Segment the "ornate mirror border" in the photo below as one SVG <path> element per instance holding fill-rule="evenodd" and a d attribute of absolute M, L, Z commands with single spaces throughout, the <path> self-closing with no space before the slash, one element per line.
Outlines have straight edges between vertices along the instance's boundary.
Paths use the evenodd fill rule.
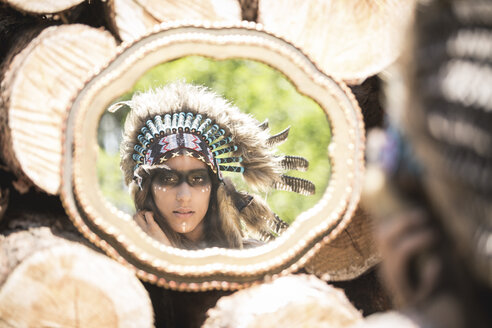
<path fill-rule="evenodd" d="M 185 290 L 236 289 L 269 277 L 286 274 L 300 268 L 320 245 L 321 241 L 325 243 L 334 238 L 350 221 L 359 200 L 364 168 L 364 128 L 360 110 L 352 94 L 344 84 L 325 75 L 304 55 L 293 45 L 263 30 L 261 26 L 250 23 L 242 23 L 234 25 L 216 25 L 180 24 L 162 25 L 159 30 L 129 44 L 123 44 L 115 58 L 83 87 L 74 100 L 67 117 L 64 145 L 64 157 L 61 192 L 64 205 L 75 225 L 86 237 L 118 261 L 133 267 L 142 279 L 174 289 Z M 263 246 L 245 250 L 215 248 L 193 251 L 178 249 L 160 244 L 144 233 L 128 215 L 118 210 L 103 197 L 98 181 L 96 169 L 97 153 L 97 134 L 99 119 L 113 99 L 131 88 L 141 75 L 155 65 L 189 55 L 199 55 L 217 59 L 242 58 L 262 62 L 284 73 L 301 93 L 317 102 L 325 112 L 330 123 L 332 137 L 328 152 L 332 172 L 328 186 L 322 198 L 314 207 L 300 215 L 286 232 L 275 240 Z"/>

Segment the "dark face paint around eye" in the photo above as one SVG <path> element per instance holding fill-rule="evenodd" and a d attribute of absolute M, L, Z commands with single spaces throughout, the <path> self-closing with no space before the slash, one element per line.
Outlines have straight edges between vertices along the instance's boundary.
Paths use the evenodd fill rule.
<path fill-rule="evenodd" d="M 185 181 L 189 186 L 194 187 L 205 186 L 211 183 L 210 178 L 207 169 L 196 169 L 194 170 L 185 171 L 167 170 L 163 170 L 157 173 L 153 181 L 158 185 L 169 187 L 174 187 L 180 185 Z"/>

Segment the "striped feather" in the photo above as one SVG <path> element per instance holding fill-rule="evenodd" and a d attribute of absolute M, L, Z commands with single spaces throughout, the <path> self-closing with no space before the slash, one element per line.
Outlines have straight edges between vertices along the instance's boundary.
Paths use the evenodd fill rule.
<path fill-rule="evenodd" d="M 292 170 L 305 171 L 308 169 L 309 165 L 309 161 L 306 159 L 302 157 L 298 156 L 284 156 L 281 161 L 280 163 L 283 169 L 288 170 Z"/>
<path fill-rule="evenodd" d="M 270 147 L 278 145 L 285 141 L 287 138 L 290 130 L 290 126 L 284 130 L 274 135 L 267 139 L 267 145 Z"/>
<path fill-rule="evenodd" d="M 281 175 L 281 182 L 275 182 L 273 188 L 278 190 L 291 191 L 304 195 L 313 195 L 315 192 L 315 186 L 312 182 L 305 179 L 298 178 L 285 175 Z"/>
<path fill-rule="evenodd" d="M 269 126 L 269 122 L 267 118 L 265 121 L 264 121 L 260 124 L 257 126 L 262 130 L 266 130 Z"/>

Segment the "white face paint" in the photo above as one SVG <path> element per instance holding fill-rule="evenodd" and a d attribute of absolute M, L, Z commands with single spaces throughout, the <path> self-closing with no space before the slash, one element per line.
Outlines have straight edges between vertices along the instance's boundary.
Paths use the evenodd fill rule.
<path fill-rule="evenodd" d="M 154 192 L 158 191 L 165 192 L 168 190 L 164 187 L 160 186 L 154 186 Z"/>

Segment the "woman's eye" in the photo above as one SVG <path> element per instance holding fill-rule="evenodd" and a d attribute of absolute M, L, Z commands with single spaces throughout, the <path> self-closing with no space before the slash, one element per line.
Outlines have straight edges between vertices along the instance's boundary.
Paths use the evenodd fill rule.
<path fill-rule="evenodd" d="M 208 176 L 200 175 L 195 175 L 191 177 L 190 181 L 192 185 L 203 185 L 207 183 L 208 183 Z"/>
<path fill-rule="evenodd" d="M 204 181 L 204 178 L 200 176 L 196 176 L 192 178 L 192 181 L 196 183 L 199 183 Z"/>
<path fill-rule="evenodd" d="M 176 184 L 178 181 L 178 177 L 174 175 L 161 175 L 158 180 L 160 184 L 169 185 Z"/>

